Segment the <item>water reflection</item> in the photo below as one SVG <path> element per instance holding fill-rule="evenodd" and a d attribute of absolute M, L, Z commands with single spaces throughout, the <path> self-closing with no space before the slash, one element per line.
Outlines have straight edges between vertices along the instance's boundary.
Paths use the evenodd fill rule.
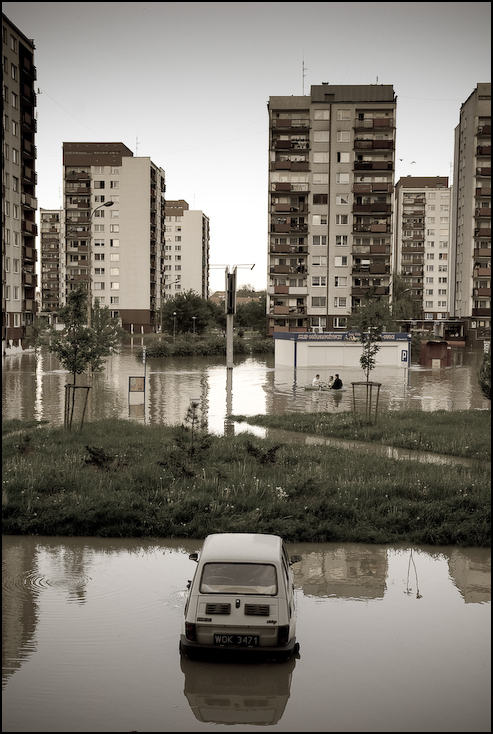
<path fill-rule="evenodd" d="M 297 636 L 301 646 L 301 658 L 285 664 L 246 664 L 179 660 L 178 641 L 188 582 L 195 567 L 187 556 L 201 548 L 202 540 L 150 540 L 79 538 L 40 538 L 9 536 L 3 538 L 3 728 L 7 731 L 202 731 L 204 723 L 276 726 L 282 721 L 283 730 L 386 731 L 489 731 L 489 645 L 491 585 L 490 550 L 441 547 L 393 547 L 335 543 L 289 544 L 289 553 L 303 556 L 294 569 L 298 614 Z M 410 704 L 422 699 L 423 707 Z M 460 688 L 461 697 L 450 695 Z"/>
<path fill-rule="evenodd" d="M 296 663 L 294 658 L 287 662 L 274 665 L 270 664 L 230 664 L 187 660 L 184 656 L 180 664 L 185 677 L 184 692 L 191 710 L 198 721 L 217 724 L 226 724 L 273 725 L 281 719 L 285 710 L 290 694 L 292 676 Z"/>
<path fill-rule="evenodd" d="M 227 414 L 282 414 L 288 412 L 335 412 L 351 410 L 352 393 L 306 392 L 303 385 L 311 381 L 313 369 L 274 368 L 273 355 L 238 359 L 229 380 L 224 359 L 220 357 L 149 359 L 146 366 L 147 385 L 144 405 L 135 400 L 129 401 L 129 377 L 143 375 L 144 367 L 138 356 L 140 341 L 136 338 L 134 343 L 124 347 L 121 354 L 113 355 L 107 362 L 103 372 L 79 378 L 81 384 L 91 383 L 88 411 L 89 421 L 109 417 L 130 418 L 149 423 L 175 424 L 183 421 L 191 397 L 200 397 L 200 409 L 211 432 L 222 434 L 233 428 L 226 421 Z M 410 409 L 424 410 L 489 409 L 489 403 L 481 394 L 477 381 L 477 368 L 483 353 L 455 349 L 453 367 L 441 370 L 426 369 L 414 366 L 409 370 L 377 368 L 371 378 L 382 383 L 380 406 L 391 410 Z M 63 423 L 63 409 L 65 385 L 72 377 L 60 367 L 56 356 L 44 353 L 36 357 L 32 352 L 3 357 L 2 390 L 3 417 L 44 420 L 57 424 Z M 361 379 L 361 370 L 349 367 L 342 376 L 346 384 Z M 248 430 L 244 427 L 234 426 L 235 430 Z"/>

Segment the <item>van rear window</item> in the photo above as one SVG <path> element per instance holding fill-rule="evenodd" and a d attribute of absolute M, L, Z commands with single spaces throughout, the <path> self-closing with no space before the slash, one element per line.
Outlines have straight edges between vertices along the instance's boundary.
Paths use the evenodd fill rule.
<path fill-rule="evenodd" d="M 206 563 L 203 568 L 200 586 L 200 593 L 223 593 L 275 595 L 277 591 L 277 580 L 275 567 L 271 564 L 243 563 Z"/>

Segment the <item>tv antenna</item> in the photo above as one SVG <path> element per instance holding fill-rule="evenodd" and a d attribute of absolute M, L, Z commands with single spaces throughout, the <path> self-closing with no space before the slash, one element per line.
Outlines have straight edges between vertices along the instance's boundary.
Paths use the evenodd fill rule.
<path fill-rule="evenodd" d="M 302 93 L 304 97 L 305 91 L 305 79 L 307 68 L 305 65 L 304 61 L 304 57 L 303 55 L 302 62 Z"/>

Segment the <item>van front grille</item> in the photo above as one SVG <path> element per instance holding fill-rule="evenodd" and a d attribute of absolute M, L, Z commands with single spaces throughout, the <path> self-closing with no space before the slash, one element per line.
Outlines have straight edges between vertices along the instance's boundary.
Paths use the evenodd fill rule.
<path fill-rule="evenodd" d="M 268 604 L 245 604 L 245 610 L 244 608 L 245 615 L 250 615 L 269 616 L 270 608 Z"/>
<path fill-rule="evenodd" d="M 231 605 L 228 603 L 207 603 L 206 606 L 206 614 L 230 614 L 231 609 Z"/>

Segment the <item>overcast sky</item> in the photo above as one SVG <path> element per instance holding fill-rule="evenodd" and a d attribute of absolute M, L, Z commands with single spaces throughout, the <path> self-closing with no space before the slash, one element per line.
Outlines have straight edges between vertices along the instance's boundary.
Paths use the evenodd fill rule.
<path fill-rule="evenodd" d="M 254 271 L 239 270 L 238 283 L 251 283 L 258 289 L 266 287 L 267 250 L 268 100 L 270 96 L 309 94 L 311 84 L 392 84 L 398 98 L 397 117 L 396 181 L 405 175 L 450 176 L 453 159 L 453 137 L 461 106 L 479 82 L 490 81 L 490 2 L 367 3 L 319 2 L 203 3 L 3 2 L 3 13 L 28 37 L 34 39 L 38 94 L 37 162 L 39 207 L 56 209 L 62 205 L 62 142 L 122 142 L 138 156 L 148 156 L 166 172 L 167 199 L 185 199 L 192 209 L 201 209 L 211 220 L 211 265 L 255 263 Z M 224 269 L 211 269 L 210 285 L 213 290 L 224 288 Z"/>

